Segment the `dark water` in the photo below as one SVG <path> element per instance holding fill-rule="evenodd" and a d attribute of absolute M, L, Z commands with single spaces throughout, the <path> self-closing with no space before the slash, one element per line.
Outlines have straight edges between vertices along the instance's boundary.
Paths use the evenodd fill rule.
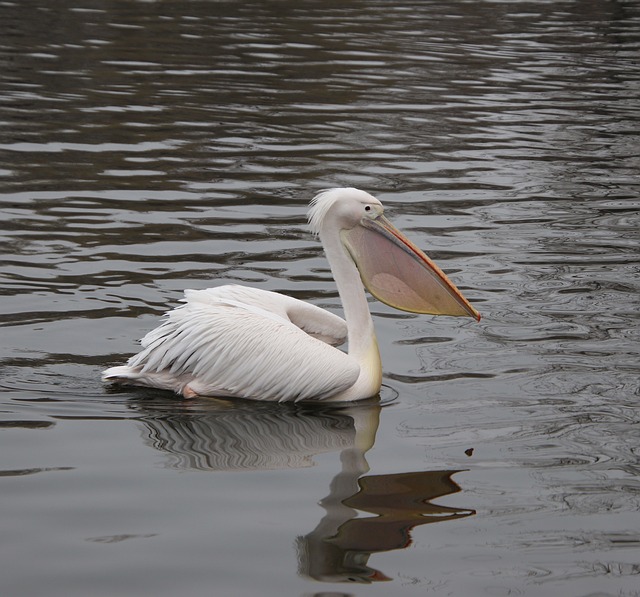
<path fill-rule="evenodd" d="M 359 596 L 640 595 L 640 464 L 638 268 L 640 153 L 640 8 L 635 1 L 516 2 L 266 1 L 0 1 L 0 208 L 2 216 L 0 419 L 0 592 L 4 595 Z M 359 186 L 379 196 L 394 221 L 444 268 L 483 314 L 482 323 L 407 315 L 372 302 L 385 370 L 383 398 L 392 403 L 339 409 L 178 400 L 162 392 L 103 389 L 99 370 L 123 361 L 183 290 L 237 281 L 290 294 L 339 312 L 339 301 L 320 247 L 305 229 L 306 204 L 319 187 Z"/>

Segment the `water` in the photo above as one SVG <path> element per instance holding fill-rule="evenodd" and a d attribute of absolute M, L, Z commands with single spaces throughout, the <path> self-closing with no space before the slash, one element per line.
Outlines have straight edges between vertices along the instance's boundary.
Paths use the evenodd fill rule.
<path fill-rule="evenodd" d="M 164 2 L 79 0 L 51 2 L 0 2 L 0 209 L 2 214 L 0 479 L 1 595 L 239 595 L 386 595 L 639 595 L 640 558 L 638 257 L 640 146 L 640 11 L 635 1 L 543 2 Z M 236 282 L 284 292 L 339 312 L 339 301 L 320 247 L 305 228 L 306 204 L 318 188 L 354 185 L 375 193 L 387 206 L 388 216 L 443 267 L 483 314 L 482 323 L 399 313 L 372 301 L 385 372 L 382 409 L 377 403 L 340 409 L 181 400 L 153 390 L 109 390 L 99 383 L 100 369 L 123 361 L 184 289 Z"/>

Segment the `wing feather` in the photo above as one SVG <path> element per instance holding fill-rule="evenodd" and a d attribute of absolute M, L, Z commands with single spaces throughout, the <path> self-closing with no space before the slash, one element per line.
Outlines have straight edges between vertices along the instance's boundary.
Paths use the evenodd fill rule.
<path fill-rule="evenodd" d="M 260 289 L 238 285 L 225 285 L 218 287 L 201 290 L 185 290 L 185 296 L 188 301 L 209 304 L 218 304 L 222 302 L 238 303 L 247 308 L 255 307 L 270 314 L 275 317 L 281 317 L 297 326 L 308 334 L 329 344 L 336 346 L 343 344 L 347 338 L 347 327 L 344 319 L 319 307 L 291 297 L 277 293 Z"/>
<path fill-rule="evenodd" d="M 295 311 L 295 317 L 300 320 L 307 306 L 316 319 L 313 324 L 319 337 L 331 337 L 334 341 L 340 338 L 342 319 L 318 308 L 283 295 L 235 286 L 228 286 L 202 291 L 186 291 L 184 304 L 167 313 L 163 322 L 143 338 L 141 351 L 129 360 L 128 366 L 139 368 L 145 374 L 169 372 L 177 378 L 192 378 L 188 385 L 199 394 L 243 397 L 268 400 L 322 399 L 351 387 L 359 376 L 359 365 L 346 354 L 305 331 L 289 318 L 289 311 Z M 316 310 L 328 316 L 319 315 Z"/>

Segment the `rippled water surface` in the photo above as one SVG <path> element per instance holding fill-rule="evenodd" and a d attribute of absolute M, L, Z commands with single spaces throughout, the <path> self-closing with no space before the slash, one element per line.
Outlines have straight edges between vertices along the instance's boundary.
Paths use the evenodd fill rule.
<path fill-rule="evenodd" d="M 640 463 L 638 269 L 640 150 L 640 7 L 632 0 L 555 2 L 233 1 L 0 1 L 0 199 L 3 264 L 0 273 L 1 595 L 319 596 L 638 595 L 640 591 Z M 284 292 L 340 313 L 339 299 L 320 246 L 306 229 L 306 204 L 319 188 L 346 185 L 365 188 L 385 202 L 389 217 L 442 266 L 483 314 L 482 322 L 405 314 L 371 302 L 385 369 L 382 403 L 336 408 L 196 400 L 185 403 L 168 393 L 102 387 L 100 369 L 123 362 L 183 290 L 234 282 Z"/>

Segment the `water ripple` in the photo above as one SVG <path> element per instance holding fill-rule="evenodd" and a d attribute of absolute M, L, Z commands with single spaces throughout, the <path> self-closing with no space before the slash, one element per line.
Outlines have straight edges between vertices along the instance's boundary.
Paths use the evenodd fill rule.
<path fill-rule="evenodd" d="M 339 312 L 339 298 L 319 246 L 306 229 L 305 206 L 317 189 L 337 185 L 362 186 L 382 198 L 392 219 L 443 267 L 484 314 L 481 324 L 401 314 L 371 302 L 385 366 L 385 396 L 399 397 L 381 418 L 383 446 L 408 447 L 444 470 L 470 468 L 465 487 L 485 508 L 467 524 L 415 544 L 421 571 L 401 587 L 445 587 L 450 594 L 470 594 L 466 582 L 493 594 L 537 590 L 578 594 L 610 588 L 596 582 L 614 577 L 629 594 L 637 571 L 626 555 L 638 545 L 631 530 L 638 508 L 638 259 L 639 14 L 634 2 L 366 2 L 134 2 L 50 4 L 2 2 L 3 36 L 0 45 L 0 248 L 2 432 L 15 463 L 0 473 L 6 483 L 55 483 L 55 476 L 33 474 L 51 470 L 37 441 L 49 440 L 56 458 L 70 431 L 89 421 L 111 425 L 135 419 L 148 444 L 173 458 L 174 468 L 222 469 L 308 463 L 308 451 L 330 449 L 329 444 L 303 444 L 295 457 L 287 454 L 295 440 L 331 429 L 337 447 L 350 433 L 340 415 L 322 417 L 266 415 L 262 422 L 239 408 L 219 415 L 217 435 L 197 418 L 159 411 L 179 408 L 168 396 L 105 392 L 97 381 L 101 367 L 124 360 L 165 309 L 176 304 L 184 288 L 239 282 L 287 293 Z M 106 493 L 92 476 L 82 502 L 104 505 L 115 487 L 141 487 L 145 516 L 153 516 L 160 494 L 143 486 L 149 470 L 136 469 L 136 481 L 114 475 Z M 101 516 L 89 516 L 97 526 L 81 530 L 91 544 L 128 544 L 128 538 L 175 535 L 155 518 L 150 533 L 97 530 Z M 107 507 L 116 519 L 125 519 L 137 497 L 132 495 Z M 263 578 L 256 562 L 242 562 L 242 577 Z M 37 518 L 37 546 L 47 538 L 43 519 Z M 51 578 L 21 589 L 36 595 Z M 84 463 L 68 475 L 86 482 Z M 59 544 L 71 531 L 49 530 Z M 245 511 L 229 518 L 242 529 Z M 294 435 L 264 433 L 289 426 Z M 277 454 L 270 462 L 261 451 L 262 446 Z M 19 460 L 38 450 L 35 463 Z M 423 558 L 425 544 L 440 546 Z"/>

